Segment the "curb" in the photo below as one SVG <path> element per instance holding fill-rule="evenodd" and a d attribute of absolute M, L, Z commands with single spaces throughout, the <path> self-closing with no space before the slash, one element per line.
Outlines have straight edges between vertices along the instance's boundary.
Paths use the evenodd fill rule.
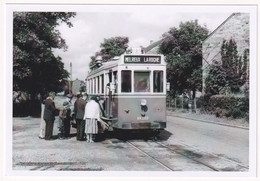
<path fill-rule="evenodd" d="M 168 116 L 177 117 L 181 118 L 188 119 L 196 121 L 208 123 L 215 124 L 219 125 L 232 127 L 237 128 L 248 130 L 249 130 L 249 127 L 245 127 L 241 126 L 232 125 L 224 123 L 215 122 L 202 120 L 200 119 L 196 119 L 188 117 L 175 115 L 166 115 Z"/>

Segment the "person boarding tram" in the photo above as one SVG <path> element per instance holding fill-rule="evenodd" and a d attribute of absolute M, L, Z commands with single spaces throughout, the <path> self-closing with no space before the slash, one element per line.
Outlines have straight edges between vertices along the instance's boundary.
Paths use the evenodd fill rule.
<path fill-rule="evenodd" d="M 101 112 L 100 105 L 96 102 L 98 101 L 98 97 L 96 96 L 92 96 L 90 101 L 86 104 L 84 118 L 82 119 L 86 120 L 86 125 L 85 129 L 86 137 L 87 140 L 86 141 L 90 143 L 94 142 L 93 137 L 94 139 L 93 135 L 96 135 L 98 132 L 98 126 L 97 121 L 99 121 L 100 122 L 102 127 L 108 127 L 109 125 L 103 121 L 102 121 L 100 117 L 101 117 Z"/>

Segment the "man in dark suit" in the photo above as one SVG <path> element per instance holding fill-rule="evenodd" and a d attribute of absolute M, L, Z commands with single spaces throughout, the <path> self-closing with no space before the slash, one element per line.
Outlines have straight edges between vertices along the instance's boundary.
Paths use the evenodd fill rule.
<path fill-rule="evenodd" d="M 86 102 L 83 98 L 83 95 L 79 93 L 77 95 L 77 99 L 74 104 L 74 110 L 75 116 L 77 127 L 77 140 L 82 141 L 84 140 L 85 126 L 85 120 L 83 120 L 84 115 L 85 111 L 85 108 Z"/>
<path fill-rule="evenodd" d="M 45 101 L 44 117 L 43 115 L 43 117 L 46 123 L 45 134 L 45 140 L 50 140 L 52 139 L 53 129 L 54 122 L 55 118 L 56 110 L 55 104 L 54 102 L 55 94 L 54 92 L 50 92 L 49 95 Z"/>

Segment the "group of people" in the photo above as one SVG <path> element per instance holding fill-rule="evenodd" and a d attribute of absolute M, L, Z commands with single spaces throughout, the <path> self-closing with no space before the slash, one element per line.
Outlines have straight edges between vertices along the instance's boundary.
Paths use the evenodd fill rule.
<path fill-rule="evenodd" d="M 76 120 L 77 137 L 76 137 L 78 141 L 94 142 L 94 137 L 98 132 L 98 121 L 103 129 L 108 128 L 108 124 L 101 120 L 101 111 L 99 101 L 99 96 L 92 96 L 88 102 L 87 95 L 83 95 L 80 93 L 77 94 L 77 98 L 73 106 L 72 101 L 73 96 L 68 94 L 66 100 L 63 104 L 63 108 L 59 110 L 56 109 L 54 101 L 55 97 L 55 93 L 51 92 L 44 102 L 44 108 L 42 114 L 44 120 L 41 124 L 41 129 L 39 137 L 46 140 L 53 140 L 53 129 L 55 117 L 57 115 L 59 115 L 59 132 L 60 130 L 59 137 L 61 139 L 66 139 L 70 137 L 70 131 L 72 120 Z"/>

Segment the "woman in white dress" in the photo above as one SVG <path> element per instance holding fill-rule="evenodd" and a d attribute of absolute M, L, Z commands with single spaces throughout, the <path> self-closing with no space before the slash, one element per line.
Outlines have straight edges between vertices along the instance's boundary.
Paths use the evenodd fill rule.
<path fill-rule="evenodd" d="M 94 100 L 96 100 L 96 96 L 92 96 L 90 101 L 86 104 L 85 109 L 85 111 L 84 118 L 82 119 L 86 120 L 85 130 L 86 136 L 86 141 L 89 142 L 94 142 L 93 139 L 93 135 L 98 133 L 98 128 L 97 121 L 101 121 L 100 116 L 101 115 L 100 112 L 101 111 L 100 108 L 99 104 Z"/>

